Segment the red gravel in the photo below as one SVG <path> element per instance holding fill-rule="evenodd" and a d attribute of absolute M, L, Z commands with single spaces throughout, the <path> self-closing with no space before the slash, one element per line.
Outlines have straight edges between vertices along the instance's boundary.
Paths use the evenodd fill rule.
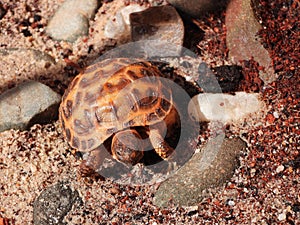
<path fill-rule="evenodd" d="M 300 44 L 299 40 L 300 34 L 299 22 L 300 14 L 300 3 L 298 0 L 292 1 L 278 0 L 274 1 L 270 0 L 269 1 L 263 0 L 255 0 L 254 7 L 256 10 L 257 16 L 261 21 L 264 28 L 259 33 L 263 40 L 263 45 L 269 52 L 273 60 L 274 67 L 275 71 L 283 76 L 290 77 L 294 75 L 299 75 L 300 56 Z"/>
<path fill-rule="evenodd" d="M 242 134 L 249 146 L 247 151 L 240 157 L 241 165 L 230 182 L 226 184 L 224 189 L 218 192 L 212 191 L 196 208 L 188 209 L 178 208 L 158 209 L 152 205 L 152 195 L 150 190 L 143 188 L 118 187 L 116 192 L 139 193 L 134 195 L 130 194 L 118 200 L 118 206 L 114 206 L 107 203 L 107 215 L 99 217 L 99 222 L 109 221 L 114 218 L 114 224 L 150 223 L 167 224 L 290 224 L 300 224 L 300 124 L 300 81 L 298 77 L 299 51 L 299 29 L 296 22 L 299 18 L 296 8 L 300 3 L 294 0 L 287 10 L 283 8 L 284 0 L 266 1 L 260 0 L 260 7 L 255 9 L 263 19 L 263 24 L 266 28 L 260 32 L 264 44 L 269 51 L 274 63 L 275 70 L 281 74 L 278 80 L 264 87 L 258 75 L 259 65 L 253 60 L 245 61 L 242 66 L 245 78 L 240 88 L 250 91 L 259 91 L 263 93 L 263 99 L 267 103 L 269 112 L 261 124 Z M 206 40 L 199 44 L 197 53 L 201 55 L 202 49 L 208 49 L 217 57 L 227 59 L 227 49 L 225 44 L 226 30 L 224 23 L 224 13 L 207 15 L 199 25 L 202 30 L 211 31 L 211 36 L 206 36 Z M 228 131 L 227 136 L 232 135 L 232 131 Z"/>

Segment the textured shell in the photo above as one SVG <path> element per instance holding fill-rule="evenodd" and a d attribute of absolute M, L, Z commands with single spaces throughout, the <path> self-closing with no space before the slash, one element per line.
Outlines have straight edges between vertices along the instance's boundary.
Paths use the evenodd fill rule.
<path fill-rule="evenodd" d="M 74 78 L 64 95 L 61 103 L 59 116 L 64 135 L 71 146 L 80 151 L 88 151 L 92 150 L 100 145 L 114 133 L 129 127 L 150 125 L 162 121 L 170 111 L 172 107 L 172 98 L 171 91 L 159 78 L 161 75 L 160 71 L 150 63 L 142 60 L 119 58 L 117 59 L 107 59 L 87 67 L 85 71 Z"/>

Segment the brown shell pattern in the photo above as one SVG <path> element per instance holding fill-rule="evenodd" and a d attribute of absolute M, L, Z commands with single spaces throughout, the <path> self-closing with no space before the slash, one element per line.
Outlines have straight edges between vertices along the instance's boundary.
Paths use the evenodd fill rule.
<path fill-rule="evenodd" d="M 139 59 L 133 59 L 120 58 L 116 59 L 107 59 L 87 67 L 85 71 L 74 78 L 64 95 L 62 101 L 59 111 L 59 115 L 64 135 L 70 145 L 80 151 L 90 151 L 102 144 L 108 138 L 114 133 L 129 127 L 150 125 L 162 121 L 170 111 L 172 107 L 172 97 L 170 88 L 165 86 L 158 77 L 162 77 L 160 71 L 150 63 Z"/>

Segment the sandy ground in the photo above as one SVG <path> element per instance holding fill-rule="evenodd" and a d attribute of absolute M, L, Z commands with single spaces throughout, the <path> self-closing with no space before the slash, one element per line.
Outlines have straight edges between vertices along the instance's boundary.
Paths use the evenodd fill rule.
<path fill-rule="evenodd" d="M 259 123 L 254 126 L 245 124 L 238 128 L 228 128 L 227 136 L 240 135 L 248 144 L 247 150 L 240 158 L 241 165 L 236 171 L 234 177 L 220 189 L 208 191 L 205 199 L 194 208 L 183 208 L 171 206 L 166 209 L 159 209 L 152 204 L 155 186 L 132 187 L 119 185 L 108 180 L 95 182 L 91 179 L 80 177 L 78 173 L 80 161 L 72 154 L 67 144 L 63 139 L 58 122 L 47 125 L 35 125 L 28 131 L 11 130 L 0 133 L 0 225 L 4 224 L 4 218 L 12 224 L 33 224 L 33 202 L 42 191 L 58 182 L 65 182 L 78 191 L 84 204 L 74 207 L 65 220 L 67 224 L 254 224 L 300 224 L 300 184 L 299 147 L 300 143 L 299 112 L 299 77 L 293 76 L 289 77 L 283 76 L 281 80 L 270 84 L 263 89 L 264 100 L 268 106 L 268 115 Z M 41 0 L 15 1 L 3 0 L 3 4 L 8 10 L 4 18 L 0 20 L 0 49 L 18 48 L 39 50 L 50 55 L 56 62 L 50 71 L 45 68 L 40 72 L 41 76 L 32 73 L 28 68 L 24 70 L 17 66 L 22 64 L 26 65 L 24 58 L 8 61 L 13 68 L 1 67 L 0 72 L 1 76 L 0 87 L 1 92 L 12 87 L 28 78 L 38 80 L 48 85 L 61 94 L 77 71 L 67 63 L 71 61 L 79 62 L 82 67 L 90 61 L 86 58 L 90 58 L 112 47 L 115 43 L 109 40 L 100 40 L 96 42 L 93 36 L 87 41 L 85 36 L 73 44 L 53 40 L 45 34 L 45 28 L 49 20 L 63 0 Z M 32 35 L 26 37 L 22 31 L 26 21 L 31 19 L 36 15 L 42 16 L 37 26 L 32 24 L 27 28 Z M 105 7 L 106 14 L 103 13 L 104 7 L 96 14 L 95 19 L 104 21 L 110 14 L 110 2 Z M 90 44 L 94 44 L 94 51 L 88 56 Z M 91 30 L 94 25 L 94 18 L 91 23 Z M 202 41 L 201 46 L 206 46 Z"/>

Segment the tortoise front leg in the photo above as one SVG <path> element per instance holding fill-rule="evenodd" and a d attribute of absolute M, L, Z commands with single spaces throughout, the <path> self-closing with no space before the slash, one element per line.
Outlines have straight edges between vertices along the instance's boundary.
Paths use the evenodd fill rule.
<path fill-rule="evenodd" d="M 167 159 L 174 151 L 174 150 L 164 139 L 158 129 L 150 129 L 149 136 L 150 141 L 154 149 L 159 156 L 163 159 Z"/>

